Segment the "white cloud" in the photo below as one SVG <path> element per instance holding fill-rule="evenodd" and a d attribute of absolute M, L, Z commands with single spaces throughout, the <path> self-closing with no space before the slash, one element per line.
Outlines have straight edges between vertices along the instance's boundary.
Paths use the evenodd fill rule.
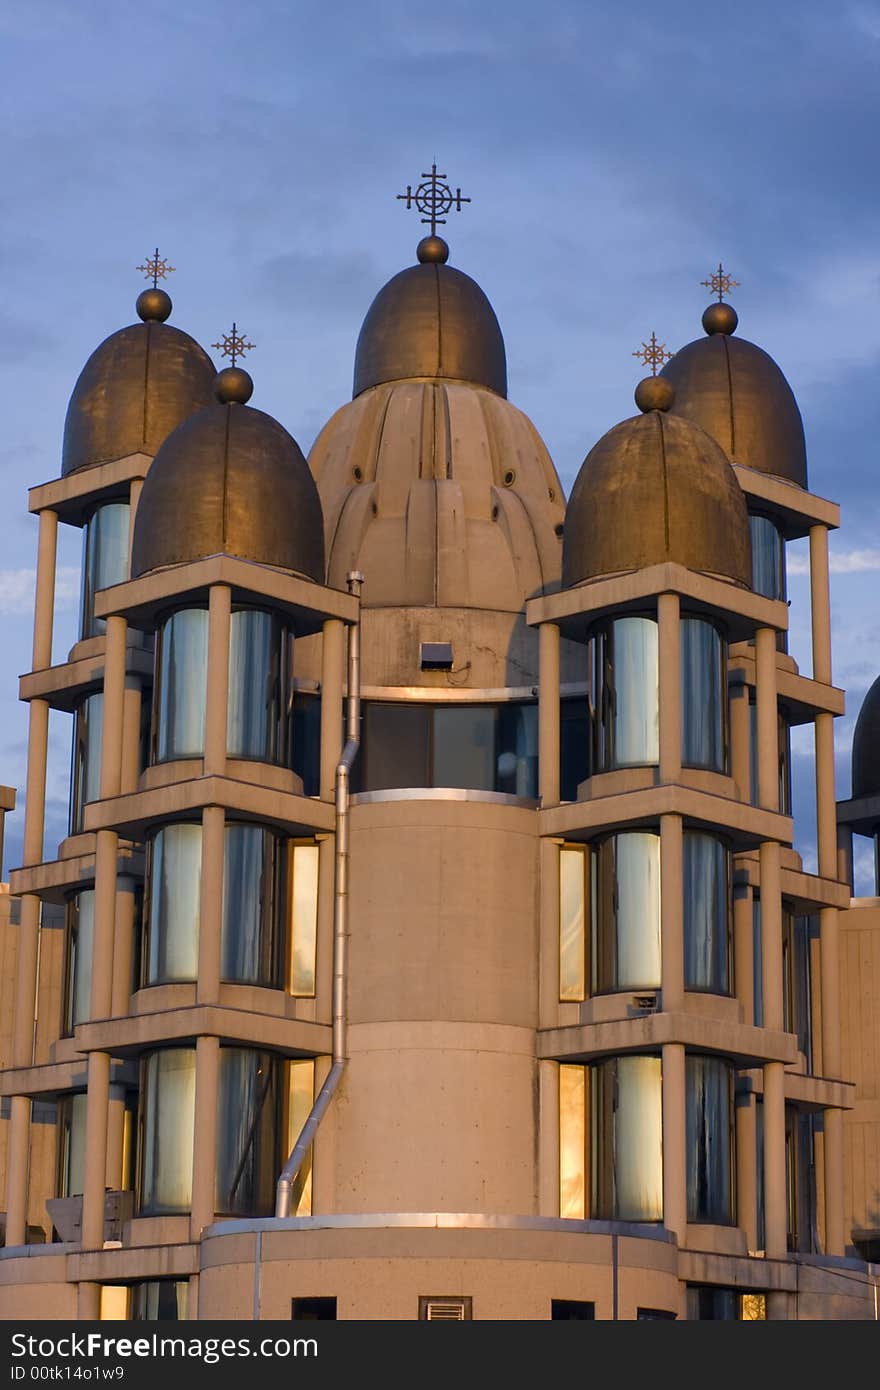
<path fill-rule="evenodd" d="M 874 571 L 880 570 L 880 550 L 868 548 L 839 552 L 831 552 L 829 558 L 829 568 L 832 573 L 848 573 Z M 809 575 L 809 560 L 808 555 L 789 554 L 787 561 L 787 571 L 790 576 Z"/>
<path fill-rule="evenodd" d="M 0 614 L 27 614 L 33 611 L 35 582 L 35 571 L 32 567 L 19 569 L 0 570 Z M 55 611 L 69 610 L 78 603 L 80 588 L 80 569 L 74 566 L 60 566 L 56 573 Z"/>

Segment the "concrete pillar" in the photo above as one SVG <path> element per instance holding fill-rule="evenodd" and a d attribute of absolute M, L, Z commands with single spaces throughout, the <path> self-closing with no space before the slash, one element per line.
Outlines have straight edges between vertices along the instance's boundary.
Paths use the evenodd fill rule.
<path fill-rule="evenodd" d="M 100 830 L 96 836 L 95 881 L 95 910 L 92 955 L 92 971 L 90 997 L 90 1017 L 95 1020 L 111 1017 L 113 994 L 113 964 L 116 918 L 117 885 L 118 835 L 113 831 Z"/>
<path fill-rule="evenodd" d="M 101 1298 L 101 1287 L 98 1283 L 82 1282 L 77 1285 L 77 1320 L 91 1322 L 100 1320 Z"/>
<path fill-rule="evenodd" d="M 225 815 L 221 807 L 209 806 L 204 809 L 202 819 L 202 849 L 198 957 L 197 1002 L 201 1004 L 214 1003 L 219 999 L 224 862 Z"/>
<path fill-rule="evenodd" d="M 765 842 L 760 845 L 759 852 L 761 930 L 763 1027 L 778 1031 L 784 1026 L 783 989 L 782 918 L 780 849 L 776 842 Z"/>
<path fill-rule="evenodd" d="M 141 736 L 142 690 L 139 678 L 135 676 L 127 676 L 125 684 L 123 719 L 121 784 L 120 791 L 125 793 L 136 791 L 141 771 Z"/>
<path fill-rule="evenodd" d="M 27 1240 L 27 1210 L 31 1101 L 27 1096 L 11 1096 L 7 1153 L 6 1228 L 5 1244 L 10 1247 L 24 1245 Z"/>
<path fill-rule="evenodd" d="M 674 782 L 680 780 L 681 768 L 681 665 L 680 602 L 677 594 L 660 594 L 658 598 L 659 721 L 659 776 L 661 782 Z"/>
<path fill-rule="evenodd" d="M 844 1256 L 846 1240 L 844 1214 L 844 1136 L 843 1113 L 840 1109 L 826 1108 L 823 1113 L 824 1119 L 824 1186 L 825 1228 L 825 1254 L 835 1256 Z"/>
<path fill-rule="evenodd" d="M 125 1116 L 125 1092 L 122 1086 L 112 1085 L 109 1089 L 108 1129 L 105 1180 L 106 1187 L 111 1190 L 120 1190 L 123 1185 L 124 1128 Z"/>
<path fill-rule="evenodd" d="M 668 1012 L 681 1008 L 684 1000 L 683 864 L 683 825 L 681 816 L 669 814 L 660 817 L 661 937 L 661 966 L 662 1010 Z"/>
<path fill-rule="evenodd" d="M 835 789 L 833 716 L 829 713 L 818 713 L 815 718 L 816 800 L 818 868 L 821 877 L 835 878 L 837 873 L 837 837 Z"/>
<path fill-rule="evenodd" d="M 662 1048 L 663 1179 L 664 1209 L 664 1226 L 677 1236 L 679 1245 L 685 1244 L 687 1222 L 685 1048 L 680 1043 L 667 1043 Z"/>
<path fill-rule="evenodd" d="M 753 888 L 747 884 L 739 884 L 734 888 L 733 911 L 734 960 L 734 984 L 736 996 L 741 1006 L 743 1023 L 754 1025 L 755 1014 L 754 979 Z"/>
<path fill-rule="evenodd" d="M 543 808 L 558 805 L 560 798 L 560 632 L 557 624 L 546 622 L 539 626 L 539 793 Z"/>
<path fill-rule="evenodd" d="M 828 530 L 826 526 L 819 524 L 812 527 L 809 534 L 810 561 L 811 611 L 813 679 L 826 684 L 832 684 L 830 595 L 828 551 Z"/>
<path fill-rule="evenodd" d="M 115 930 L 112 969 L 112 983 L 111 1016 L 117 1017 L 129 1014 L 129 1004 L 133 983 L 134 936 L 135 914 L 135 883 L 131 877 L 118 877 L 115 912 Z"/>
<path fill-rule="evenodd" d="M 751 781 L 751 727 L 749 686 L 742 681 L 730 686 L 730 759 L 731 775 L 736 785 L 737 793 L 741 800 L 749 802 L 752 796 Z"/>
<path fill-rule="evenodd" d="M 766 1062 L 763 1069 L 764 1085 L 764 1215 L 766 1256 L 773 1258 L 783 1258 L 787 1252 L 787 1205 L 786 1182 L 784 1068 L 782 1062 Z"/>
<path fill-rule="evenodd" d="M 117 796 L 120 792 L 123 758 L 123 726 L 125 686 L 127 624 L 125 618 L 111 615 L 106 622 L 101 759 L 101 799 Z"/>
<path fill-rule="evenodd" d="M 341 620 L 329 619 L 323 623 L 321 681 L 321 708 L 319 792 L 322 799 L 332 801 L 335 797 L 335 771 L 342 749 L 342 706 L 345 675 L 346 629 Z"/>
<path fill-rule="evenodd" d="M 219 1086 L 219 1041 L 216 1037 L 200 1036 L 196 1044 L 196 1065 L 192 1197 L 190 1239 L 199 1240 L 202 1229 L 213 1221 L 215 1207 L 215 1181 L 217 1138 L 217 1101 Z"/>
<path fill-rule="evenodd" d="M 753 1093 L 744 1093 L 736 1097 L 735 1119 L 737 1224 L 746 1234 L 748 1252 L 755 1252 L 758 1248 L 757 1166 L 758 1162 L 757 1144 L 756 1103 Z"/>
<path fill-rule="evenodd" d="M 824 908 L 820 913 L 821 1016 L 822 1054 L 822 1072 L 829 1079 L 840 1079 L 842 1075 L 842 1056 L 839 965 L 839 924 L 837 908 Z M 844 1172 L 843 1147 L 843 1115 L 839 1110 L 828 1108 L 824 1112 L 824 1160 L 825 1250 L 826 1254 L 843 1255 L 845 1244 L 843 1201 Z"/>
<path fill-rule="evenodd" d="M 103 1244 L 108 1126 L 110 1091 L 110 1055 L 103 1052 L 91 1052 L 88 1059 L 88 1084 L 86 1114 L 86 1148 L 81 1243 L 83 1250 L 101 1250 Z"/>
<path fill-rule="evenodd" d="M 53 510 L 40 511 L 35 596 L 34 630 L 32 653 L 32 670 L 41 670 L 51 666 L 56 567 L 58 515 Z"/>
<path fill-rule="evenodd" d="M 755 639 L 756 683 L 758 805 L 765 809 L 777 811 L 779 807 L 779 770 L 776 646 L 776 630 L 769 628 L 758 628 Z"/>
<path fill-rule="evenodd" d="M 213 585 L 210 590 L 207 664 L 204 769 L 205 775 L 226 775 L 231 605 L 231 589 L 225 585 Z"/>
<path fill-rule="evenodd" d="M 853 852 L 853 832 L 851 826 L 840 824 L 837 830 L 837 876 L 840 881 L 849 885 L 852 896 L 855 896 Z"/>

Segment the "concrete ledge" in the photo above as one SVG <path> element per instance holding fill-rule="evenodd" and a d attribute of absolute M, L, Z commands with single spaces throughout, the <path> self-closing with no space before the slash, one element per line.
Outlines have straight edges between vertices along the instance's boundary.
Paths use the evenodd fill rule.
<path fill-rule="evenodd" d="M 311 836 L 316 831 L 332 831 L 335 826 L 335 808 L 328 802 L 219 776 L 203 776 L 148 790 L 142 790 L 90 803 L 85 808 L 84 818 L 86 831 L 112 830 L 140 840 L 152 825 L 182 819 L 192 819 L 208 806 L 217 806 L 243 819 L 274 825 L 294 836 Z"/>
<path fill-rule="evenodd" d="M 203 1005 L 117 1019 L 100 1020 L 79 1025 L 75 1031 L 76 1046 L 83 1052 L 102 1051 L 118 1056 L 135 1055 L 160 1044 L 189 1042 L 200 1036 L 214 1036 L 226 1040 L 263 1045 L 292 1056 L 308 1057 L 332 1053 L 332 1028 L 325 1024 L 275 1017 L 212 1005 Z"/>
<path fill-rule="evenodd" d="M 741 1065 L 767 1061 L 797 1062 L 797 1041 L 794 1035 L 766 1030 L 724 1020 L 716 1020 L 685 1012 L 665 1013 L 661 1012 L 612 1022 L 579 1025 L 542 1030 L 538 1033 L 537 1052 L 538 1058 L 552 1060 L 580 1060 L 611 1054 L 660 1049 L 664 1043 L 680 1043 L 693 1050 L 724 1055 Z"/>
<path fill-rule="evenodd" d="M 588 800 L 566 803 L 539 811 L 540 834 L 572 841 L 588 840 L 601 831 L 634 826 L 656 826 L 662 814 L 680 815 L 687 824 L 726 831 L 737 851 L 752 848 L 764 841 L 774 841 L 787 846 L 792 844 L 793 826 L 792 818 L 674 782 L 651 787 Z"/>
<path fill-rule="evenodd" d="M 94 655 L 25 674 L 19 680 L 19 698 L 25 702 L 35 699 L 44 699 L 55 710 L 72 712 L 85 695 L 99 691 L 103 684 L 105 658 L 103 649 L 104 639 L 100 638 L 101 650 Z M 148 680 L 152 684 L 153 668 L 153 652 L 142 645 L 140 634 L 133 633 L 126 650 L 126 675 Z"/>

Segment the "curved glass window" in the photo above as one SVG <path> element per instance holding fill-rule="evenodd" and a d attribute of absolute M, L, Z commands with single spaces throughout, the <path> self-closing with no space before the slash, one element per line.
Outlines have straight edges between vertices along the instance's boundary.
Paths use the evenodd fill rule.
<path fill-rule="evenodd" d="M 725 994 L 730 993 L 730 871 L 728 849 L 716 837 L 695 831 L 685 831 L 683 839 L 684 972 L 686 989 Z"/>
<path fill-rule="evenodd" d="M 591 1215 L 601 1219 L 641 1221 L 660 1221 L 663 1217 L 662 1097 L 661 1062 L 659 1057 L 638 1055 L 606 1059 L 591 1066 L 591 1157 L 592 1193 Z"/>
<path fill-rule="evenodd" d="M 155 738 L 154 761 L 203 756 L 204 742 L 207 670 L 208 614 L 207 609 L 182 609 L 170 616 L 161 627 L 157 642 L 156 669 L 157 675 L 154 705 Z"/>
<path fill-rule="evenodd" d="M 777 600 L 786 600 L 786 573 L 784 537 L 774 522 L 764 515 L 750 515 L 749 520 L 751 539 L 752 567 L 752 588 L 758 594 Z"/>
<path fill-rule="evenodd" d="M 595 713 L 593 766 L 598 773 L 632 765 L 654 765 L 659 761 L 658 628 L 655 618 L 628 615 L 612 621 L 596 633 L 593 642 L 593 674 Z"/>
<path fill-rule="evenodd" d="M 363 747 L 354 771 L 361 791 L 406 787 L 454 787 L 502 792 L 529 798 L 537 797 L 537 705 L 533 703 L 422 705 L 371 701 L 364 706 Z"/>
<path fill-rule="evenodd" d="M 168 1320 L 177 1321 L 186 1320 L 187 1314 L 188 1280 L 161 1279 L 163 1280 L 147 1281 L 131 1285 L 130 1320 Z"/>
<path fill-rule="evenodd" d="M 237 609 L 231 613 L 227 736 L 229 756 L 278 762 L 283 762 L 286 753 L 287 691 L 287 657 L 290 635 L 277 617 L 265 611 L 250 609 Z"/>
<path fill-rule="evenodd" d="M 656 833 L 635 831 L 611 836 L 594 848 L 592 859 L 592 987 L 594 993 L 639 989 L 659 988 L 661 981 L 660 912 L 660 838 Z"/>
<path fill-rule="evenodd" d="M 191 1207 L 193 1151 L 196 1054 L 194 1048 L 174 1048 L 149 1054 L 143 1059 L 141 1079 L 141 1139 L 139 1161 L 138 1207 L 141 1214 L 158 1215 L 186 1211 Z"/>
<path fill-rule="evenodd" d="M 104 633 L 106 626 L 105 620 L 94 618 L 94 599 L 97 591 L 125 581 L 129 573 L 129 504 L 125 502 L 112 502 L 99 507 L 95 510 L 84 528 L 81 603 L 81 637 L 86 638 Z"/>
<path fill-rule="evenodd" d="M 734 1173 L 733 1166 L 733 1067 L 727 1060 L 689 1053 L 686 1057 L 686 1091 L 687 1213 L 689 1221 L 718 1224 L 731 1224 L 733 1220 Z"/>
<path fill-rule="evenodd" d="M 275 1186 L 279 1169 L 282 1102 L 282 1060 L 270 1053 L 241 1048 L 225 1047 L 221 1049 L 217 1124 L 216 1212 L 226 1215 L 271 1215 L 274 1210 Z"/>
<path fill-rule="evenodd" d="M 70 834 L 81 833 L 83 826 L 83 811 L 87 802 L 97 800 L 100 796 L 100 775 L 103 709 L 103 693 L 95 693 L 84 700 L 75 714 L 72 759 L 70 825 Z"/>
<path fill-rule="evenodd" d="M 166 826 L 155 835 L 150 846 L 148 878 L 147 936 L 144 969 L 144 984 L 149 985 L 172 981 L 194 980 L 197 974 L 202 834 L 201 824 L 181 823 Z"/>
<path fill-rule="evenodd" d="M 682 760 L 683 764 L 724 772 L 726 765 L 726 706 L 727 700 L 724 644 L 720 634 L 713 624 L 702 619 L 683 616 L 680 621 L 681 676 L 682 700 Z"/>
<path fill-rule="evenodd" d="M 69 901 L 67 907 L 67 949 L 64 1020 L 65 1033 L 71 1035 L 75 1026 L 88 1020 L 90 1015 L 91 972 L 94 924 L 95 896 L 94 890 L 83 890 Z"/>
<path fill-rule="evenodd" d="M 82 1194 L 84 1187 L 86 1144 L 86 1092 L 67 1095 L 58 1104 L 58 1157 L 57 1196 L 68 1197 Z"/>
<path fill-rule="evenodd" d="M 280 984 L 279 974 L 282 927 L 280 912 L 283 899 L 281 877 L 284 843 L 273 833 L 258 825 L 228 824 L 225 830 L 225 854 L 221 948 L 221 978 L 228 981 L 273 986 Z"/>

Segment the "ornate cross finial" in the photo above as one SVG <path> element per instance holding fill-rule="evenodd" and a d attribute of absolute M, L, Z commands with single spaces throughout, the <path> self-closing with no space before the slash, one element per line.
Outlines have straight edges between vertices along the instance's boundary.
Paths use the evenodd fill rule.
<path fill-rule="evenodd" d="M 238 333 L 236 323 L 233 321 L 231 334 L 222 334 L 222 341 L 211 344 L 215 348 L 220 350 L 223 356 L 231 358 L 231 365 L 234 367 L 238 358 L 242 356 L 248 351 L 256 347 L 254 343 L 247 341 L 244 336 Z"/>
<path fill-rule="evenodd" d="M 431 235 L 435 237 L 437 225 L 445 225 L 447 215 L 451 210 L 462 211 L 462 203 L 469 203 L 471 199 L 461 194 L 460 187 L 453 191 L 446 181 L 446 175 L 437 172 L 436 163 L 432 163 L 431 173 L 422 173 L 421 177 L 423 181 L 414 189 L 408 184 L 405 194 L 397 195 L 397 200 L 404 200 L 408 210 L 414 205 L 421 215 L 422 223 L 430 225 Z"/>
<path fill-rule="evenodd" d="M 740 282 L 733 280 L 728 272 L 724 271 L 722 263 L 720 261 L 717 270 L 711 274 L 710 278 L 701 282 L 703 286 L 710 288 L 711 292 L 717 295 L 719 302 L 723 302 L 725 295 L 729 295 L 733 288 L 739 287 Z"/>
<path fill-rule="evenodd" d="M 649 342 L 643 341 L 641 347 L 630 355 L 641 359 L 645 366 L 650 366 L 652 376 L 656 376 L 658 367 L 662 367 L 664 363 L 673 357 L 674 353 L 666 349 L 665 343 L 658 343 L 653 330 Z"/>
<path fill-rule="evenodd" d="M 160 258 L 158 246 L 152 257 L 146 257 L 144 265 L 139 265 L 136 269 L 144 273 L 146 278 L 152 278 L 153 288 L 157 287 L 158 279 L 167 277 L 166 275 L 175 271 L 175 267 L 168 264 L 166 258 Z"/>

